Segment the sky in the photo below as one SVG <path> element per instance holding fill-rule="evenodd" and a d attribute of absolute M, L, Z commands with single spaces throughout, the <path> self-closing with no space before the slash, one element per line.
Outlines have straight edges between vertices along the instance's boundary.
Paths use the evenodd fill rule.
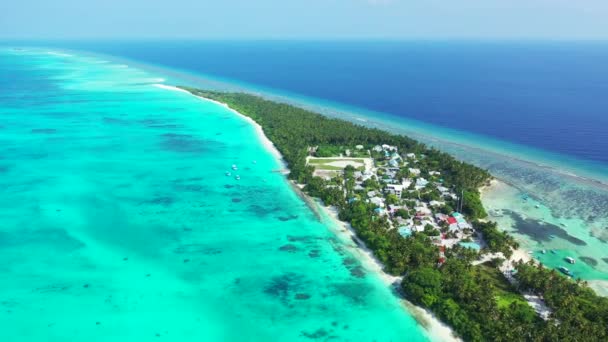
<path fill-rule="evenodd" d="M 162 0 L 2 0 L 0 4 L 0 38 L 17 39 L 150 38 L 220 39 L 483 39 L 608 39 L 608 0 Z"/>

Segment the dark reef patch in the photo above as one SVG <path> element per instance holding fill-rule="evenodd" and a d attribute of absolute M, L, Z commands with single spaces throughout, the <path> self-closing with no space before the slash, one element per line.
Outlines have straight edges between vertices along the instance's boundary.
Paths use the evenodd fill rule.
<path fill-rule="evenodd" d="M 298 293 L 295 295 L 295 299 L 298 300 L 307 300 L 311 298 L 312 297 L 308 294 L 304 293 Z"/>
<path fill-rule="evenodd" d="M 165 207 L 172 205 L 175 201 L 173 197 L 163 196 L 159 197 L 157 197 L 153 199 L 146 201 L 142 202 L 142 204 L 159 205 Z"/>
<path fill-rule="evenodd" d="M 301 331 L 301 336 L 303 336 L 310 339 L 319 339 L 325 337 L 330 333 L 325 330 L 326 329 L 320 328 L 315 331 L 311 333 L 305 331 Z"/>
<path fill-rule="evenodd" d="M 294 253 L 298 251 L 298 249 L 295 245 L 289 244 L 282 246 L 278 249 L 281 251 L 285 251 L 290 253 Z"/>
<path fill-rule="evenodd" d="M 161 135 L 162 142 L 161 143 L 161 147 L 166 150 L 183 153 L 201 153 L 205 152 L 209 150 L 209 145 L 211 142 L 195 138 L 194 136 L 188 134 L 166 133 Z M 215 141 L 214 144 L 218 144 Z"/>
<path fill-rule="evenodd" d="M 288 241 L 293 242 L 299 242 L 308 243 L 318 238 L 311 236 L 296 236 L 288 235 L 287 237 Z"/>
<path fill-rule="evenodd" d="M 311 259 L 312 258 L 316 258 L 320 257 L 320 250 L 316 249 L 312 250 L 308 253 L 308 255 Z"/>
<path fill-rule="evenodd" d="M 509 210 L 503 210 L 503 212 L 511 216 L 515 223 L 515 227 L 520 234 L 526 235 L 538 242 L 549 242 L 554 237 L 559 237 L 572 243 L 579 246 L 585 246 L 586 244 L 584 241 L 572 236 L 568 234 L 566 230 L 556 225 L 529 218 L 524 218 L 517 213 Z"/>
<path fill-rule="evenodd" d="M 187 244 L 177 247 L 172 251 L 176 254 L 195 254 L 212 255 L 216 255 L 222 253 L 221 249 L 212 247 L 207 247 L 206 245 L 198 244 Z"/>
<path fill-rule="evenodd" d="M 602 258 L 602 262 L 603 260 L 607 265 L 608 263 L 608 257 L 604 258 Z"/>
<path fill-rule="evenodd" d="M 276 276 L 271 279 L 269 283 L 265 286 L 264 291 L 267 295 L 274 297 L 280 300 L 283 304 L 288 305 L 288 300 L 292 297 L 292 293 L 301 289 L 302 285 L 302 281 L 301 277 L 292 272 L 286 273 L 280 276 Z"/>
<path fill-rule="evenodd" d="M 287 216 L 279 216 L 278 219 L 283 222 L 293 220 L 298 218 L 298 215 L 289 215 Z"/>
<path fill-rule="evenodd" d="M 258 216 L 262 217 L 267 216 L 278 211 L 280 211 L 280 208 L 276 207 L 265 207 L 257 204 L 253 204 L 248 207 L 248 210 Z"/>
<path fill-rule="evenodd" d="M 356 259 L 351 257 L 346 257 L 348 258 L 344 258 L 342 262 L 344 266 L 350 266 L 358 264 Z"/>
<path fill-rule="evenodd" d="M 581 256 L 580 259 L 587 264 L 593 267 L 598 265 L 598 261 L 595 259 L 594 258 L 585 256 Z"/>
<path fill-rule="evenodd" d="M 350 272 L 351 276 L 358 278 L 364 278 L 366 274 L 366 273 L 362 267 L 360 266 L 358 266 L 351 269 L 350 268 Z"/>
<path fill-rule="evenodd" d="M 232 198 L 232 200 L 230 200 L 234 203 L 238 203 L 242 202 L 242 199 L 238 198 Z"/>

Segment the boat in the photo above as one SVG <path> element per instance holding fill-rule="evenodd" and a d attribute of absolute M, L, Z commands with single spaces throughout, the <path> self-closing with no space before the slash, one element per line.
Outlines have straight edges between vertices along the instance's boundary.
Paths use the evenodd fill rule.
<path fill-rule="evenodd" d="M 571 264 L 575 264 L 575 259 L 571 257 L 566 257 L 565 260 Z"/>
<path fill-rule="evenodd" d="M 240 176 L 238 175 L 236 175 L 235 178 L 236 180 L 240 180 Z"/>
<path fill-rule="evenodd" d="M 547 253 L 546 250 L 543 249 L 541 252 L 542 254 L 546 254 Z"/>
<path fill-rule="evenodd" d="M 253 164 L 257 164 L 257 161 L 255 160 L 253 160 Z"/>
<path fill-rule="evenodd" d="M 559 266 L 559 271 L 566 275 L 571 276 L 572 276 L 572 274 L 570 270 L 568 268 L 561 266 L 560 268 Z"/>
<path fill-rule="evenodd" d="M 537 204 L 536 206 L 535 204 L 535 208 L 538 208 L 536 209 L 540 208 L 540 205 Z"/>
<path fill-rule="evenodd" d="M 554 250 L 549 251 L 553 254 L 556 254 L 556 251 Z"/>
<path fill-rule="evenodd" d="M 234 170 L 238 170 L 237 166 L 234 164 L 232 166 L 233 171 Z"/>
<path fill-rule="evenodd" d="M 564 223 L 560 223 L 561 226 L 566 227 L 568 226 Z"/>
<path fill-rule="evenodd" d="M 229 176 L 232 174 L 229 172 L 224 173 L 227 175 L 225 176 Z"/>

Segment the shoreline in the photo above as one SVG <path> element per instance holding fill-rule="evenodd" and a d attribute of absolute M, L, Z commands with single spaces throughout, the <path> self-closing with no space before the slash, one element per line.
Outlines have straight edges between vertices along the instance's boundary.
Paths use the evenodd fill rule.
<path fill-rule="evenodd" d="M 408 301 L 399 291 L 399 287 L 402 277 L 390 275 L 384 271 L 383 265 L 375 256 L 371 250 L 367 247 L 363 241 L 358 238 L 350 223 L 339 220 L 337 208 L 324 206 L 318 199 L 315 203 L 320 210 L 323 211 L 331 222 L 327 226 L 338 238 L 342 240 L 349 251 L 356 256 L 366 270 L 373 272 L 386 286 L 392 288 L 395 295 L 399 300 L 404 308 L 416 321 L 424 330 L 429 338 L 434 341 L 462 341 L 455 336 L 452 329 L 433 315 L 431 312 Z M 304 193 L 304 196 L 310 197 Z"/>
<path fill-rule="evenodd" d="M 303 199 L 318 218 L 322 219 L 320 214 L 310 206 L 313 205 L 327 216 L 331 222 L 326 225 L 334 235 L 343 241 L 348 250 L 355 255 L 365 268 L 370 271 L 389 287 L 394 287 L 396 282 L 400 282 L 403 277 L 393 276 L 384 272 L 382 263 L 376 258 L 371 250 L 356 235 L 349 223 L 339 220 L 337 209 L 333 207 L 328 207 L 299 190 L 298 184 L 288 181 L 292 186 L 292 190 Z M 451 328 L 439 320 L 429 311 L 415 305 L 406 300 L 403 296 L 394 294 L 403 305 L 403 309 L 409 313 L 421 327 L 429 338 L 434 341 L 462 341 L 455 337 Z M 162 84 L 155 84 L 156 87 L 163 89 L 183 92 L 195 97 L 221 106 L 253 125 L 259 141 L 267 151 L 271 153 L 283 169 L 288 169 L 285 160 L 274 144 L 270 141 L 259 124 L 252 119 L 231 108 L 226 104 L 210 99 L 195 95 L 183 89 Z"/>
<path fill-rule="evenodd" d="M 154 86 L 162 89 L 182 92 L 190 95 L 199 99 L 219 105 L 223 107 L 247 122 L 253 126 L 255 130 L 257 137 L 259 141 L 267 151 L 271 153 L 280 166 L 282 171 L 287 170 L 287 165 L 283 157 L 274 144 L 267 137 L 264 132 L 262 127 L 259 124 L 249 117 L 248 117 L 229 107 L 227 104 L 203 97 L 195 95 L 183 89 L 173 86 L 162 84 L 155 84 Z"/>

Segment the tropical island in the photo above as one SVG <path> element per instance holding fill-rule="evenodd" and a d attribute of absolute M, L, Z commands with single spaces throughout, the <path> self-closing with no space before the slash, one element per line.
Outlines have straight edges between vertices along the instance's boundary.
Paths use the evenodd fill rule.
<path fill-rule="evenodd" d="M 463 339 L 473 341 L 550 341 L 554 340 L 603 341 L 608 339 L 608 299 L 597 295 L 583 282 L 572 277 L 567 270 L 549 269 L 534 261 L 523 262 L 516 257 L 518 245 L 514 238 L 499 229 L 496 223 L 489 221 L 480 198 L 480 188 L 487 185 L 493 178 L 488 172 L 406 137 L 332 118 L 291 105 L 272 101 L 251 94 L 210 91 L 179 87 L 195 95 L 222 103 L 255 121 L 281 153 L 290 171 L 288 177 L 307 194 L 338 210 L 340 219 L 349 223 L 358 236 L 383 265 L 385 271 L 402 279 L 398 287 L 406 299 L 430 311 L 449 326 Z"/>

